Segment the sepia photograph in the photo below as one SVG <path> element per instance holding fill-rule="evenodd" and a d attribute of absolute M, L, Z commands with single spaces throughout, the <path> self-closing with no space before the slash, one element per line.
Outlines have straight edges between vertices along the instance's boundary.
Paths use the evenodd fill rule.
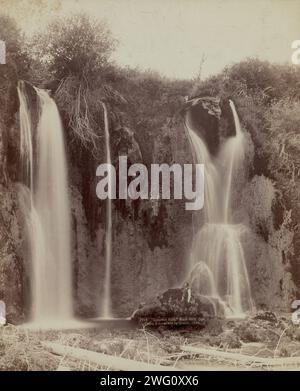
<path fill-rule="evenodd" d="M 135 388 L 139 384 L 154 386 L 201 386 L 201 373 L 208 371 L 228 371 L 267 372 L 300 370 L 300 0 L 0 0 L 0 372 L 97 372 L 97 387 Z"/>

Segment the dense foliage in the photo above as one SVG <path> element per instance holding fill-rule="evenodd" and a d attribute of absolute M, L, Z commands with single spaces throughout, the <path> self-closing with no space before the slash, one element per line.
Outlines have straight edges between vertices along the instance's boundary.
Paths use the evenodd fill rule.
<path fill-rule="evenodd" d="M 52 89 L 66 125 L 71 154 L 77 158 L 79 149 L 87 161 L 92 152 L 100 151 L 99 156 L 103 155 L 101 149 L 103 134 L 103 101 L 111 111 L 110 119 L 116 126 L 127 126 L 134 131 L 136 138 L 144 149 L 144 159 L 149 163 L 153 157 L 153 140 L 160 135 L 181 107 L 185 96 L 217 96 L 224 100 L 229 98 L 234 100 L 244 128 L 251 136 L 254 147 L 254 159 L 249 174 L 248 198 L 244 203 L 248 205 L 251 227 L 275 248 L 293 258 L 294 265 L 297 269 L 297 258 L 300 254 L 300 230 L 298 223 L 300 216 L 300 82 L 300 66 L 276 65 L 254 59 L 249 59 L 226 68 L 220 74 L 205 80 L 170 80 L 150 71 L 121 68 L 109 60 L 116 43 L 105 24 L 84 15 L 76 15 L 65 19 L 58 19 L 51 23 L 46 33 L 37 35 L 25 44 L 22 34 L 12 20 L 1 16 L 0 39 L 7 40 L 10 69 L 1 67 L 1 79 L 8 80 L 13 73 L 16 79 L 25 78 L 38 85 Z M 1 94 L 0 99 L 1 106 L 6 106 L 5 97 Z M 292 240 L 294 248 L 285 250 Z"/>
<path fill-rule="evenodd" d="M 244 129 L 250 133 L 254 146 L 255 153 L 249 179 L 253 178 L 244 192 L 244 205 L 247 205 L 252 227 L 257 232 L 281 254 L 285 263 L 291 262 L 296 283 L 300 283 L 299 263 L 300 245 L 299 238 L 300 232 L 298 223 L 300 214 L 299 201 L 300 177 L 300 67 L 288 65 L 278 65 L 253 59 L 249 59 L 225 69 L 221 74 L 210 78 L 200 83 L 195 94 L 218 96 L 222 99 L 232 98 L 237 107 Z"/>

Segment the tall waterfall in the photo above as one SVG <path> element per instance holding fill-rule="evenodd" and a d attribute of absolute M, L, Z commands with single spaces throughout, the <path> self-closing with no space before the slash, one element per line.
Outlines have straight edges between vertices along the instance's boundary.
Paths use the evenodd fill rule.
<path fill-rule="evenodd" d="M 111 196 L 105 201 L 107 202 L 106 217 L 106 227 L 105 250 L 105 267 L 104 290 L 103 299 L 102 303 L 101 316 L 107 318 L 112 317 L 111 308 L 111 269 L 112 247 L 112 205 Z M 104 113 L 105 142 L 106 150 L 106 157 L 109 171 L 111 168 L 111 158 L 110 143 L 109 124 L 107 108 L 104 102 L 102 102 Z M 108 171 L 108 189 L 111 189 L 112 183 L 111 185 L 112 173 Z"/>
<path fill-rule="evenodd" d="M 55 323 L 63 323 L 73 318 L 72 300 L 71 255 L 70 207 L 68 196 L 68 186 L 66 156 L 64 144 L 62 123 L 56 104 L 46 91 L 35 88 L 39 105 L 39 120 L 35 135 L 31 121 L 31 117 L 23 82 L 19 82 L 18 92 L 20 100 L 20 121 L 21 159 L 23 170 L 30 177 L 24 180 L 29 185 L 30 199 L 27 203 L 25 214 L 28 230 L 30 245 L 32 272 L 31 286 L 32 304 L 32 322 L 48 327 Z"/>
<path fill-rule="evenodd" d="M 191 257 L 191 273 L 190 282 L 195 290 L 204 295 L 218 298 L 223 305 L 227 316 L 243 316 L 245 312 L 253 310 L 250 286 L 243 248 L 241 241 L 241 236 L 247 228 L 241 224 L 235 224 L 232 211 L 232 188 L 234 183 L 233 179 L 244 159 L 245 147 L 245 140 L 234 104 L 230 100 L 230 106 L 234 117 L 236 132 L 235 136 L 229 138 L 222 146 L 219 155 L 216 159 L 212 158 L 204 142 L 190 126 L 189 112 L 186 118 L 186 125 L 194 151 L 197 163 L 205 163 L 205 179 L 204 224 L 195 236 Z"/>

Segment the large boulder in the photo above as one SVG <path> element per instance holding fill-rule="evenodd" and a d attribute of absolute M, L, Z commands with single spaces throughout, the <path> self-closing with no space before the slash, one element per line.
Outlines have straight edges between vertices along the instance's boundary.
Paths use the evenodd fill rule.
<path fill-rule="evenodd" d="M 206 326 L 211 319 L 216 318 L 222 318 L 224 313 L 220 304 L 217 299 L 204 296 L 192 293 L 192 291 L 188 296 L 186 288 L 172 288 L 164 292 L 160 295 L 145 304 L 141 304 L 137 310 L 132 314 L 132 319 L 139 323 L 154 326 L 158 326 L 162 325 L 167 326 L 198 326 L 202 327 Z"/>

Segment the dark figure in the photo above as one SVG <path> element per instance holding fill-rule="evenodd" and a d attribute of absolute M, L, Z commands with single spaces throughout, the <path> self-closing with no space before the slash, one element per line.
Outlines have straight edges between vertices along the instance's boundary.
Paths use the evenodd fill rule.
<path fill-rule="evenodd" d="M 185 304 L 189 304 L 191 301 L 191 290 L 190 286 L 188 282 L 185 282 L 182 289 L 183 293 L 182 291 L 182 300 Z"/>

